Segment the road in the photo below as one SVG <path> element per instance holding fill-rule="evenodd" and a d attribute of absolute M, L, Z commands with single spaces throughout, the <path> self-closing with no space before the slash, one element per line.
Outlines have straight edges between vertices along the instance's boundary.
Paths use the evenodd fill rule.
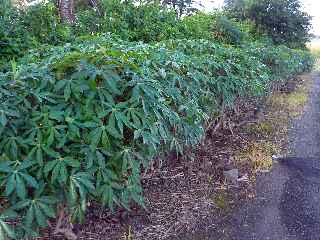
<path fill-rule="evenodd" d="M 246 203 L 224 222 L 223 225 L 216 228 L 208 238 L 214 240 L 262 240 L 320 240 L 320 76 L 314 72 L 313 77 L 314 82 L 309 101 L 305 107 L 304 112 L 300 119 L 295 120 L 289 133 L 291 153 L 294 158 L 287 158 L 288 164 L 275 164 L 271 172 L 260 175 L 257 179 L 257 195 L 255 199 Z"/>

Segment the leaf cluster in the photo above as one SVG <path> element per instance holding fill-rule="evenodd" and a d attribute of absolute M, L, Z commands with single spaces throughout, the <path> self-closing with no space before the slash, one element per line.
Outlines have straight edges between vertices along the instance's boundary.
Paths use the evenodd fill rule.
<path fill-rule="evenodd" d="M 55 217 L 58 202 L 66 205 L 73 221 L 83 221 L 88 201 L 93 199 L 113 209 L 118 205 L 129 209 L 131 200 L 144 205 L 140 180 L 141 167 L 147 169 L 149 161 L 156 155 L 172 151 L 183 153 L 184 147 L 197 144 L 203 135 L 203 123 L 210 117 L 220 112 L 222 108 L 232 107 L 236 98 L 259 96 L 266 94 L 272 81 L 307 70 L 312 62 L 310 55 L 302 51 L 291 50 L 285 47 L 276 47 L 272 50 L 262 45 L 252 45 L 241 48 L 227 47 L 205 40 L 170 40 L 154 44 L 132 43 L 107 37 L 100 37 L 87 40 L 78 40 L 73 43 L 32 52 L 17 64 L 12 61 L 12 70 L 0 75 L 0 162 L 1 194 L 7 203 L 3 208 L 16 214 L 19 218 L 16 232 L 31 236 L 47 225 L 47 220 Z M 6 222 L 11 215 L 0 215 L 0 233 L 14 238 L 14 234 Z"/>

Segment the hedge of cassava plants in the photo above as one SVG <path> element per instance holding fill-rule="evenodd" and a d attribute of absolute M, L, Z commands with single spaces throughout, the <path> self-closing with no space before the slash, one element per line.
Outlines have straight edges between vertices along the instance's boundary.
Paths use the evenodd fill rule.
<path fill-rule="evenodd" d="M 148 168 L 148 162 L 156 155 L 172 150 L 182 152 L 184 147 L 197 144 L 203 134 L 203 124 L 206 119 L 219 112 L 222 106 L 231 107 L 238 96 L 248 97 L 265 95 L 272 81 L 308 70 L 313 63 L 309 53 L 289 49 L 285 47 L 273 47 L 271 51 L 267 46 L 252 45 L 242 48 L 225 47 L 206 40 L 172 40 L 155 44 L 130 43 L 106 37 L 101 37 L 34 52 L 23 59 L 20 65 L 12 62 L 12 70 L 0 75 L 0 187 L 1 197 L 0 238 L 8 237 L 21 239 L 25 235 L 34 234 L 47 225 L 47 221 L 56 217 L 58 205 L 65 204 L 73 221 L 83 221 L 87 202 L 93 199 L 112 209 L 118 206 L 128 208 L 132 200 L 143 205 L 142 189 L 140 183 L 140 168 Z M 15 220 L 15 230 L 7 224 L 9 220 Z"/>

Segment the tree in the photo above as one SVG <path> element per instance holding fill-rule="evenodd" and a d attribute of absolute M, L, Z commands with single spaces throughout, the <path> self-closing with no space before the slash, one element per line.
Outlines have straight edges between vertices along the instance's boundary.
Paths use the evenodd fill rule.
<path fill-rule="evenodd" d="M 240 20 L 244 20 L 246 17 L 246 9 L 249 4 L 249 0 L 224 0 L 224 8 L 227 12 L 230 17 L 233 17 Z"/>
<path fill-rule="evenodd" d="M 58 4 L 59 8 L 59 14 L 62 22 L 66 23 L 73 24 L 75 20 L 74 7 L 74 0 L 59 0 Z"/>
<path fill-rule="evenodd" d="M 179 18 L 185 15 L 189 15 L 197 11 L 197 9 L 194 5 L 198 2 L 195 0 L 147 0 L 145 1 L 138 1 L 141 3 L 159 3 L 164 7 L 173 9 L 176 13 L 178 18 Z"/>
<path fill-rule="evenodd" d="M 234 10 L 242 11 L 240 15 L 238 12 L 238 17 L 242 20 L 239 15 L 243 18 L 252 20 L 254 22 L 256 31 L 261 34 L 265 33 L 277 44 L 284 44 L 293 48 L 298 48 L 305 47 L 306 42 L 308 42 L 310 38 L 309 31 L 311 27 L 311 18 L 307 13 L 302 11 L 302 7 L 299 0 L 254 0 L 256 1 L 248 0 L 227 0 L 227 8 L 229 11 Z"/>
<path fill-rule="evenodd" d="M 162 3 L 165 6 L 169 6 L 173 8 L 176 12 L 178 17 L 180 17 L 186 14 L 186 15 L 190 15 L 189 14 L 196 11 L 197 9 L 192 5 L 196 2 L 193 0 L 163 0 Z"/>

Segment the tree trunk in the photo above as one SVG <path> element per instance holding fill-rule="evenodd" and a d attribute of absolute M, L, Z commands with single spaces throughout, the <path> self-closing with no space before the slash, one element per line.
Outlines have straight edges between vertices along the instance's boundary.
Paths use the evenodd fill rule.
<path fill-rule="evenodd" d="M 59 0 L 59 11 L 60 17 L 62 22 L 65 23 L 73 24 L 75 20 L 74 9 L 74 0 Z"/>

